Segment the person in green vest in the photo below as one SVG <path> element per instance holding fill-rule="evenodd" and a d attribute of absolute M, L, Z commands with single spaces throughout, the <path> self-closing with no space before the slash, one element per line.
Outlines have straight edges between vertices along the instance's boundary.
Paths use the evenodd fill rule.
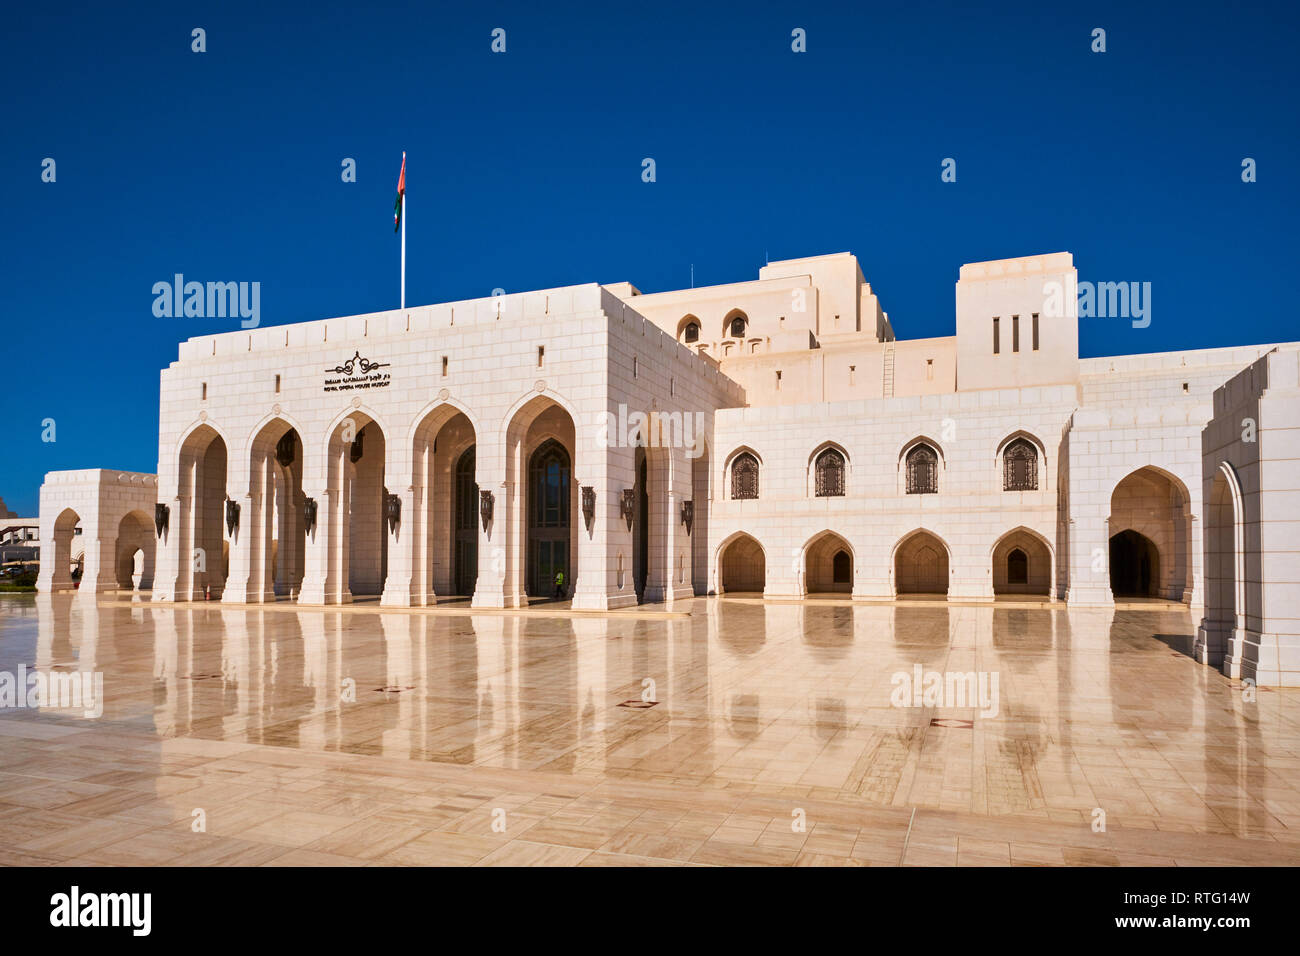
<path fill-rule="evenodd" d="M 555 590 L 554 597 L 558 599 L 564 597 L 564 575 L 563 570 L 558 570 L 555 576 Z"/>

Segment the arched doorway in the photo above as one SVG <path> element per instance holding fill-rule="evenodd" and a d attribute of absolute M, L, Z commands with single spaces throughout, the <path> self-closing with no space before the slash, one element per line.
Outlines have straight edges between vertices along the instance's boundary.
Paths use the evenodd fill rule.
<path fill-rule="evenodd" d="M 273 594 L 288 594 L 296 596 L 300 590 L 305 570 L 306 539 L 305 496 L 302 487 L 304 449 L 297 429 L 290 428 L 278 437 L 268 461 L 271 479 L 268 490 L 272 499 L 269 520 L 273 542 L 270 564 Z"/>
<path fill-rule="evenodd" d="M 379 595 L 382 591 L 387 573 L 387 550 L 388 536 L 385 518 L 385 503 L 388 493 L 385 483 L 385 436 L 379 425 L 372 420 L 358 430 L 345 466 L 347 471 L 346 496 L 350 526 L 348 536 L 349 547 L 348 586 L 352 595 Z"/>
<path fill-rule="evenodd" d="M 1157 597 L 1186 602 L 1191 599 L 1193 587 L 1192 562 L 1193 541 L 1189 494 L 1183 483 L 1169 473 L 1147 465 L 1131 473 L 1117 484 L 1111 496 L 1109 523 L 1111 564 L 1110 571 L 1112 593 L 1117 595 Z"/>
<path fill-rule="evenodd" d="M 476 481 L 476 447 L 472 445 L 458 457 L 455 472 L 455 537 L 453 561 L 454 591 L 456 595 L 471 596 L 474 592 L 478 571 L 478 508 L 479 490 Z"/>
<path fill-rule="evenodd" d="M 1206 503 L 1205 554 L 1206 603 L 1203 620 L 1198 635 L 1198 657 L 1212 666 L 1220 666 L 1227 676 L 1240 676 L 1243 651 L 1242 642 L 1248 622 L 1250 596 L 1246 580 L 1245 525 L 1244 505 L 1239 479 L 1231 464 L 1223 461 L 1215 473 Z"/>
<path fill-rule="evenodd" d="M 541 392 L 526 399 L 508 419 L 504 434 L 505 476 L 499 492 L 494 492 L 486 533 L 495 554 L 498 547 L 504 552 L 504 567 L 493 564 L 490 583 L 481 574 L 476 587 L 476 606 L 517 606 L 527 604 L 530 596 L 552 598 L 556 593 L 555 574 L 563 574 L 563 595 L 570 598 L 580 584 L 579 537 L 571 525 L 580 512 L 579 483 L 573 475 L 582 462 L 575 457 L 577 431 L 574 418 L 559 400 Z"/>
<path fill-rule="evenodd" d="M 420 606 L 436 603 L 436 594 L 473 596 L 478 578 L 478 504 L 476 431 L 468 416 L 454 405 L 441 402 L 421 420 L 414 433 L 412 485 L 412 514 L 402 519 L 413 545 L 411 591 L 411 604 Z"/>
<path fill-rule="evenodd" d="M 1160 553 L 1154 542 L 1138 532 L 1129 529 L 1112 536 L 1109 543 L 1110 577 L 1112 593 L 1117 597 L 1155 597 L 1160 595 Z"/>
<path fill-rule="evenodd" d="M 896 548 L 894 562 L 894 578 L 896 594 L 918 594 L 946 596 L 948 592 L 949 574 L 949 559 L 947 547 L 941 539 L 928 531 L 920 530 L 913 533 L 902 540 Z"/>
<path fill-rule="evenodd" d="M 235 570 L 226 584 L 232 595 L 242 590 L 241 600 L 249 602 L 274 601 L 277 594 L 297 596 L 302 584 L 306 554 L 305 499 L 302 484 L 304 450 L 299 434 L 289 422 L 277 417 L 261 426 L 250 445 L 248 467 L 248 497 L 238 517 L 234 548 Z"/>
<path fill-rule="evenodd" d="M 75 582 L 79 581 L 84 567 L 84 547 L 80 556 L 75 553 L 74 540 L 78 535 L 81 518 L 77 512 L 69 508 L 60 513 L 55 522 L 52 559 L 55 564 L 50 588 L 54 591 L 69 590 L 75 587 Z"/>
<path fill-rule="evenodd" d="M 527 594 L 538 597 L 555 597 L 558 584 L 563 595 L 570 593 L 572 582 L 570 570 L 571 460 L 568 452 L 557 439 L 547 439 L 530 455 L 528 471 L 528 499 Z"/>
<path fill-rule="evenodd" d="M 115 578 L 119 588 L 125 590 L 150 590 L 153 585 L 155 558 L 155 530 L 151 517 L 140 510 L 129 512 L 120 519 L 117 533 Z"/>
<path fill-rule="evenodd" d="M 1008 532 L 998 539 L 992 550 L 991 557 L 992 586 L 994 594 L 1018 594 L 1049 595 L 1052 581 L 1052 551 L 1042 537 L 1026 528 L 1021 527 Z"/>
<path fill-rule="evenodd" d="M 644 447 L 636 447 L 634 459 L 635 476 L 634 487 L 633 561 L 633 579 L 637 602 L 644 603 L 649 567 L 649 540 L 650 500 L 648 490 L 649 479 L 647 454 Z"/>
<path fill-rule="evenodd" d="M 226 562 L 222 559 L 228 540 L 224 524 L 225 503 L 227 499 L 227 445 L 215 429 L 205 423 L 186 436 L 180 451 L 179 481 L 176 513 L 171 517 L 170 525 L 177 537 L 178 554 L 176 600 L 202 600 L 207 594 L 214 600 L 222 596 L 227 578 Z"/>
<path fill-rule="evenodd" d="M 853 564 L 852 549 L 844 538 L 834 532 L 826 531 L 817 536 L 806 545 L 804 553 L 805 581 L 807 593 L 848 593 L 852 591 Z"/>
<path fill-rule="evenodd" d="M 759 542 L 751 536 L 741 533 L 723 546 L 719 560 L 720 593 L 762 593 L 765 588 L 766 571 L 765 566 L 765 554 Z"/>
<path fill-rule="evenodd" d="M 388 532 L 385 515 L 386 439 L 381 426 L 364 412 L 357 411 L 341 421 L 332 432 L 328 445 L 328 507 L 318 502 L 320 513 L 329 524 L 326 540 L 329 546 L 325 564 L 325 603 L 347 602 L 357 595 L 381 595 L 387 574 Z"/>
<path fill-rule="evenodd" d="M 710 511 L 710 450 L 702 435 L 698 437 L 700 454 L 691 459 L 691 482 L 694 511 L 691 532 L 693 588 L 696 595 L 705 595 L 708 591 L 708 570 Z"/>

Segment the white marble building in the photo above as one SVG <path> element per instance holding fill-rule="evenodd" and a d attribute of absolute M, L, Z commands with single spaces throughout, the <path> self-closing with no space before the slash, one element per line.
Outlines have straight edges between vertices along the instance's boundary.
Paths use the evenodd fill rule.
<path fill-rule="evenodd" d="M 372 594 L 391 607 L 425 606 L 456 595 L 477 607 L 508 608 L 560 593 L 580 609 L 608 609 L 710 593 L 752 592 L 776 601 L 825 592 L 860 601 L 913 594 L 974 603 L 1014 594 L 1095 606 L 1133 597 L 1182 602 L 1203 618 L 1197 657 L 1229 673 L 1272 684 L 1300 684 L 1300 560 L 1288 548 L 1300 509 L 1300 345 L 1288 344 L 1080 360 L 1073 298 L 1054 316 L 1046 288 L 1077 279 L 1068 252 L 962 266 L 957 286 L 955 336 L 896 341 L 892 324 L 850 253 L 771 263 L 752 282 L 644 295 L 628 283 L 580 286 L 192 338 L 161 377 L 156 570 L 149 554 L 152 599 L 333 604 Z M 59 494 L 67 482 L 52 473 L 42 490 L 42 540 L 65 548 L 77 505 Z M 83 589 L 122 587 L 123 559 L 91 559 Z M 93 541 L 116 556 L 122 515 L 100 506 Z M 42 570 L 42 589 L 67 587 L 58 558 Z"/>

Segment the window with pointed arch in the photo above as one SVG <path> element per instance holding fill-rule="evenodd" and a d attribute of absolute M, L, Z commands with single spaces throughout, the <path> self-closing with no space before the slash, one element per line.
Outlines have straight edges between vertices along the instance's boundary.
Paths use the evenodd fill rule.
<path fill-rule="evenodd" d="M 925 444 L 918 444 L 908 451 L 905 464 L 906 470 L 906 494 L 933 494 L 938 492 L 938 457 L 933 448 Z"/>
<path fill-rule="evenodd" d="M 817 456 L 814 467 L 815 477 L 815 493 L 817 497 L 836 497 L 845 495 L 845 460 L 843 454 L 833 448 L 828 448 Z"/>
<path fill-rule="evenodd" d="M 753 454 L 746 452 L 739 455 L 733 460 L 731 468 L 731 497 L 738 500 L 753 499 L 759 499 L 759 463 Z"/>
<path fill-rule="evenodd" d="M 699 337 L 700 328 L 698 324 L 693 322 L 687 324 L 684 329 L 683 339 L 687 343 L 694 343 L 698 341 Z"/>
<path fill-rule="evenodd" d="M 1004 491 L 1023 491 L 1038 490 L 1038 452 L 1033 443 L 1023 438 L 1017 438 L 1008 445 L 1004 452 Z"/>
<path fill-rule="evenodd" d="M 729 322 L 729 335 L 734 338 L 743 338 L 746 330 L 746 317 L 742 314 L 736 314 Z"/>

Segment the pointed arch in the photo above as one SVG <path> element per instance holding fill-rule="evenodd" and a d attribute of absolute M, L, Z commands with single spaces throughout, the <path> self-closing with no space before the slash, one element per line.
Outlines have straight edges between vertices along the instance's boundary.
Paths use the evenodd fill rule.
<path fill-rule="evenodd" d="M 153 585 L 156 545 L 155 529 L 152 516 L 136 508 L 124 514 L 119 521 L 116 531 L 115 578 L 118 587 L 123 590 L 150 591 Z"/>
<path fill-rule="evenodd" d="M 849 541 L 839 533 L 827 528 L 811 536 L 804 544 L 801 550 L 805 593 L 850 593 L 853 588 L 854 572 L 856 564 L 854 550 Z"/>
<path fill-rule="evenodd" d="M 748 532 L 736 531 L 722 541 L 715 552 L 715 566 L 717 570 L 717 584 L 715 589 L 718 594 L 745 592 L 761 592 L 765 590 L 767 560 L 766 550 L 759 539 Z"/>
<path fill-rule="evenodd" d="M 186 433 L 176 452 L 178 483 L 166 543 L 175 573 L 175 600 L 186 600 L 222 597 L 227 579 L 224 564 L 218 557 L 224 552 L 227 535 L 224 525 L 224 510 L 230 487 L 229 445 L 226 436 L 211 422 L 203 422 Z"/>
<path fill-rule="evenodd" d="M 951 558 L 951 549 L 945 540 L 930 529 L 918 528 L 899 538 L 891 554 L 891 571 L 895 594 L 947 594 L 949 589 Z"/>
<path fill-rule="evenodd" d="M 746 312 L 739 308 L 734 308 L 727 312 L 723 319 L 720 339 L 743 339 L 749 334 L 750 320 Z"/>
<path fill-rule="evenodd" d="M 486 523 L 485 537 L 504 552 L 504 566 L 493 570 L 490 580 L 480 573 L 474 598 L 475 606 L 518 606 L 527 604 L 529 595 L 549 598 L 555 595 L 557 582 L 567 598 L 581 586 L 580 537 L 575 516 L 581 515 L 580 478 L 583 456 L 579 416 L 568 399 L 549 389 L 534 389 L 515 400 L 501 424 L 499 451 L 504 454 L 504 484 L 488 491 L 495 496 L 493 515 Z M 558 472 L 539 475 L 532 469 L 534 455 L 545 443 L 553 441 L 563 448 L 568 458 L 568 466 L 557 465 Z M 551 511 L 546 522 L 538 522 L 537 500 L 554 505 L 552 490 L 568 490 L 562 511 Z M 478 465 L 481 472 L 485 464 L 480 453 Z M 549 518 L 564 518 L 559 524 Z M 545 487 L 536 484 L 544 478 Z"/>
<path fill-rule="evenodd" d="M 1108 521 L 1111 557 L 1110 568 L 1112 592 L 1162 598 L 1189 604 L 1194 590 L 1193 550 L 1200 542 L 1193 541 L 1191 499 L 1187 487 L 1178 476 L 1159 466 L 1147 464 L 1131 470 L 1115 484 L 1111 494 Z"/>
<path fill-rule="evenodd" d="M 407 539 L 401 546 L 410 548 L 411 582 L 394 586 L 409 590 L 411 603 L 417 606 L 436 604 L 438 594 L 471 596 L 477 579 L 479 521 L 478 516 L 478 428 L 463 404 L 449 399 L 427 403 L 408 430 L 406 453 L 410 462 L 409 481 L 398 479 L 396 483 L 408 487 L 411 499 Z"/>
<path fill-rule="evenodd" d="M 989 550 L 990 569 L 993 594 L 1037 594 L 1047 596 L 1051 594 L 1052 583 L 1055 579 L 1055 552 L 1050 542 L 1044 535 L 1024 525 L 1020 525 L 1005 532 L 994 541 Z"/>
<path fill-rule="evenodd" d="M 255 602 L 274 600 L 276 593 L 296 596 L 301 587 L 305 566 L 306 539 L 303 482 L 305 466 L 305 447 L 298 424 L 286 414 L 275 413 L 266 417 L 251 431 L 243 449 L 242 469 L 238 463 L 231 472 L 239 476 L 231 497 L 245 496 L 237 530 L 234 534 L 237 580 L 226 582 L 233 593 L 242 592 L 242 601 Z"/>
<path fill-rule="evenodd" d="M 942 490 L 945 467 L 945 456 L 941 445 L 926 436 L 917 436 L 900 447 L 897 464 L 898 490 L 900 494 L 937 494 Z"/>
<path fill-rule="evenodd" d="M 806 496 L 820 498 L 835 498 L 847 496 L 851 484 L 852 460 L 845 446 L 835 440 L 825 440 L 814 447 L 806 459 Z"/>
<path fill-rule="evenodd" d="M 185 450 L 187 445 L 194 448 L 194 435 L 199 434 L 203 444 L 206 445 L 212 434 L 221 439 L 224 447 L 228 449 L 232 447 L 227 431 L 216 423 L 210 420 L 198 420 L 191 423 L 181 434 L 174 445 L 174 455 L 178 456 Z"/>
<path fill-rule="evenodd" d="M 46 560 L 51 563 L 52 569 L 49 589 L 56 592 L 74 589 L 80 577 L 80 571 L 84 569 L 84 555 L 79 561 L 75 555 L 74 538 L 76 530 L 83 520 L 81 516 L 74 508 L 68 507 L 62 510 L 54 520 L 52 540 L 49 544 L 42 543 L 42 548 L 49 548 L 50 554 L 42 561 L 42 571 Z"/>
<path fill-rule="evenodd" d="M 994 457 L 994 466 L 999 488 L 1003 491 L 1036 491 L 1051 488 L 1047 470 L 1048 460 L 1044 443 L 1031 430 L 1020 428 L 1006 435 L 997 445 Z"/>
<path fill-rule="evenodd" d="M 1208 480 L 1209 489 L 1204 505 L 1205 518 L 1204 541 L 1205 613 L 1199 635 L 1207 641 L 1205 657 L 1210 664 L 1222 667 L 1224 674 L 1239 674 L 1243 655 L 1242 636 L 1250 626 L 1251 594 L 1247 580 L 1245 525 L 1245 501 L 1239 477 L 1231 462 L 1222 461 Z"/>
<path fill-rule="evenodd" d="M 743 445 L 734 449 L 725 460 L 724 469 L 726 497 L 731 500 L 750 500 L 760 498 L 762 489 L 762 458 L 751 446 Z"/>
<path fill-rule="evenodd" d="M 539 391 L 535 388 L 529 390 L 516 399 L 502 415 L 499 436 L 503 446 L 507 446 L 512 433 L 527 429 L 537 417 L 552 405 L 558 406 L 566 413 L 573 424 L 575 447 L 580 441 L 582 436 L 580 426 L 581 417 L 578 410 L 567 397 L 549 388 Z M 520 415 L 530 405 L 536 406 L 527 415 Z"/>
<path fill-rule="evenodd" d="M 352 419 L 355 425 L 355 433 L 360 433 L 363 428 L 373 423 L 386 438 L 391 433 L 387 424 L 372 408 L 363 403 L 357 406 L 350 406 L 336 414 L 311 444 L 318 449 L 317 456 L 318 472 L 308 472 L 308 477 L 320 481 L 328 480 L 333 458 L 338 449 L 333 447 L 335 442 L 342 440 L 341 427 L 346 420 Z"/>
<path fill-rule="evenodd" d="M 476 436 L 482 433 L 479 417 L 471 407 L 455 398 L 450 396 L 446 398 L 438 398 L 428 403 L 415 414 L 405 436 L 405 443 L 408 448 L 413 447 L 421 434 L 430 431 L 434 434 L 458 413 L 464 415 Z"/>

